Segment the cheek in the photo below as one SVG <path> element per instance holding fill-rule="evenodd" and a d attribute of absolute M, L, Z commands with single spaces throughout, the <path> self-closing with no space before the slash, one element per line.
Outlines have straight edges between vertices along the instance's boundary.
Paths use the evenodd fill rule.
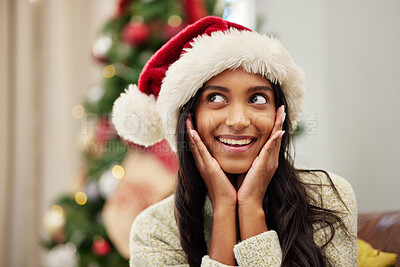
<path fill-rule="evenodd" d="M 260 133 L 261 134 L 264 136 L 269 136 L 273 128 L 275 121 L 275 113 L 268 115 L 260 115 L 255 118 L 254 123 L 255 126 Z"/>
<path fill-rule="evenodd" d="M 196 125 L 196 129 L 199 134 L 201 138 L 204 142 L 208 140 L 212 135 L 213 132 L 217 125 L 215 116 L 209 112 L 202 112 L 200 109 L 196 114 L 196 120 L 195 118 Z"/>

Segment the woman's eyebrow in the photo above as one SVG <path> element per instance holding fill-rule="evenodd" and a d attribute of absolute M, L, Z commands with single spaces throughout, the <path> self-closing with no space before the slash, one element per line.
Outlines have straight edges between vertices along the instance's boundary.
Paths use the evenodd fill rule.
<path fill-rule="evenodd" d="M 216 90 L 229 93 L 227 92 L 231 91 L 227 88 L 222 86 L 212 85 L 210 85 L 203 88 L 203 91 L 212 90 Z M 251 87 L 247 90 L 249 94 L 250 93 L 261 90 L 266 91 L 273 91 L 273 89 L 271 87 L 267 86 L 253 86 L 255 87 Z"/>
<path fill-rule="evenodd" d="M 261 90 L 264 91 L 269 91 L 273 92 L 273 89 L 269 86 L 253 86 L 255 87 L 251 87 L 248 89 L 248 93 L 250 93 Z"/>
<path fill-rule="evenodd" d="M 203 90 L 203 91 L 212 90 L 216 90 L 228 93 L 229 91 L 229 89 L 225 87 L 213 85 L 208 85 L 210 86 L 206 86 Z"/>

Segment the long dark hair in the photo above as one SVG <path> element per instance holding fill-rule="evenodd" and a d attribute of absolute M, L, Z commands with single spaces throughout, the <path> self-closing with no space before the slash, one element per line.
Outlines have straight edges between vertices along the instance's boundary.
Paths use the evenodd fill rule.
<path fill-rule="evenodd" d="M 320 170 L 300 170 L 295 168 L 290 153 L 290 145 L 292 137 L 290 116 L 287 116 L 282 129 L 287 130 L 282 139 L 278 167 L 269 185 L 263 201 L 263 208 L 265 212 L 268 229 L 277 231 L 282 249 L 282 266 L 325 266 L 326 258 L 324 254 L 324 248 L 333 238 L 337 225 L 347 230 L 343 222 L 336 212 L 311 204 L 306 193 L 307 184 L 302 183 L 299 178 L 300 172 L 324 172 L 338 197 L 340 197 L 328 173 Z M 190 266 L 200 266 L 202 257 L 207 254 L 207 247 L 204 234 L 204 207 L 207 190 L 202 178 L 196 167 L 194 159 L 187 142 L 188 138 L 185 125 L 188 114 L 195 118 L 196 105 L 201 95 L 201 88 L 194 97 L 181 109 L 178 120 L 177 129 L 178 158 L 179 162 L 178 181 L 175 196 L 175 216 L 180 236 L 181 245 L 186 255 Z M 325 244 L 318 246 L 313 239 L 313 226 L 316 222 L 328 228 L 330 233 Z M 273 84 L 275 99 L 275 107 L 285 105 L 286 113 L 290 114 L 283 91 L 278 84 Z"/>

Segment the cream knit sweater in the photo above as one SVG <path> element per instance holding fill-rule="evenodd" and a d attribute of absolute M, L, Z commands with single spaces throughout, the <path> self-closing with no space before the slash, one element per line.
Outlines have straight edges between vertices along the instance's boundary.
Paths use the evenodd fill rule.
<path fill-rule="evenodd" d="M 140 267 L 151 266 L 188 266 L 185 254 L 180 244 L 179 234 L 174 217 L 174 194 L 143 211 L 134 221 L 131 229 L 130 240 L 130 266 Z M 318 172 L 314 174 L 301 174 L 301 180 L 312 186 L 307 190 L 309 201 L 314 204 L 342 212 L 341 217 L 346 225 L 352 237 L 348 237 L 339 227 L 332 241 L 326 248 L 325 252 L 331 265 L 340 267 L 357 266 L 358 251 L 356 238 L 357 232 L 357 206 L 355 197 L 352 187 L 345 179 L 330 173 L 331 178 L 347 207 L 348 211 L 336 196 L 325 174 Z M 242 241 L 234 246 L 234 255 L 239 266 L 281 266 L 282 251 L 276 231 L 270 230 Z M 205 207 L 205 224 L 204 228 L 207 247 L 209 248 L 211 236 L 212 216 L 213 212 L 211 200 L 207 196 Z M 319 246 L 327 239 L 326 228 L 322 228 L 318 225 L 314 225 L 314 239 Z M 201 266 L 213 266 L 218 267 L 227 266 L 211 259 L 207 255 L 203 257 Z"/>

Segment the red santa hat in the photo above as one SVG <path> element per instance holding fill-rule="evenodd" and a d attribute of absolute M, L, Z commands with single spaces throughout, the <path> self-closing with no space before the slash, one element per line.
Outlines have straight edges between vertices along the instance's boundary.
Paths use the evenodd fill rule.
<path fill-rule="evenodd" d="M 278 83 L 282 89 L 287 101 L 286 111 L 294 126 L 299 119 L 303 104 L 305 76 L 303 72 L 293 61 L 291 57 L 280 41 L 275 38 L 255 32 L 243 26 L 216 17 L 208 16 L 187 27 L 171 39 L 152 56 L 143 69 L 139 78 L 139 86 L 132 85 L 115 101 L 113 109 L 113 122 L 119 135 L 125 139 L 144 146 L 151 146 L 165 138 L 170 144 L 173 150 L 176 151 L 176 129 L 179 113 L 181 109 L 209 79 L 228 69 L 242 68 L 246 72 L 262 75 L 273 83 Z"/>

